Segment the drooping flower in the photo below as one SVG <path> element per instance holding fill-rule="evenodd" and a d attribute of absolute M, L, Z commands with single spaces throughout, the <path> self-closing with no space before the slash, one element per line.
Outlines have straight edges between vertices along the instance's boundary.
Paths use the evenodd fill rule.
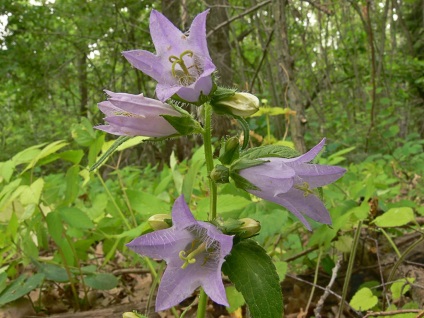
<path fill-rule="evenodd" d="M 111 98 L 98 104 L 99 109 L 107 116 L 103 119 L 109 124 L 96 126 L 94 128 L 116 135 L 138 136 L 159 137 L 164 137 L 176 134 L 177 130 L 165 119 L 160 115 L 169 115 L 178 117 L 182 116 L 173 107 L 157 100 L 144 97 L 142 94 L 138 95 L 123 93 L 115 93 L 107 90 L 105 91 Z"/>
<path fill-rule="evenodd" d="M 208 51 L 206 37 L 206 17 L 209 10 L 203 12 L 196 16 L 188 32 L 185 34 L 173 25 L 166 17 L 156 10 L 152 10 L 150 17 L 150 31 L 156 51 L 156 55 L 150 52 L 143 50 L 135 50 L 123 52 L 124 57 L 135 67 L 151 77 L 158 82 L 156 89 L 156 93 L 159 100 L 165 101 L 175 94 L 187 102 L 195 102 L 199 101 L 200 95 L 209 95 L 212 89 L 213 85 L 211 74 L 215 71 L 216 68 L 211 59 Z"/>
<path fill-rule="evenodd" d="M 135 239 L 126 245 L 131 249 L 141 255 L 166 260 L 167 266 L 159 287 L 156 302 L 156 310 L 161 311 L 176 305 L 186 298 L 190 296 L 195 289 L 201 286 L 209 297 L 216 303 L 228 306 L 226 295 L 221 275 L 221 268 L 224 261 L 224 257 L 230 253 L 232 246 L 232 236 L 222 234 L 214 225 L 200 221 L 196 221 L 184 200 L 182 195 L 175 201 L 172 211 L 172 227 L 143 235 Z"/>
<path fill-rule="evenodd" d="M 328 211 L 320 199 L 316 196 L 315 189 L 336 181 L 346 172 L 346 169 L 336 166 L 331 166 L 315 164 L 310 163 L 322 149 L 325 143 L 325 137 L 322 141 L 308 152 L 300 156 L 291 159 L 277 157 L 259 158 L 265 162 L 262 164 L 242 169 L 237 173 L 258 189 L 244 189 L 247 191 L 263 199 L 277 203 L 285 207 L 291 212 L 311 231 L 311 227 L 305 217 L 305 215 L 318 222 L 325 224 L 331 224 L 331 219 Z"/>

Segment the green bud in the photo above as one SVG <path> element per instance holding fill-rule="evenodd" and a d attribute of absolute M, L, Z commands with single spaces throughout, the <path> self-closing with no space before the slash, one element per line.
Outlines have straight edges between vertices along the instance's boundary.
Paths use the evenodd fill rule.
<path fill-rule="evenodd" d="M 211 178 L 214 182 L 219 183 L 229 183 L 229 169 L 226 167 L 222 165 L 217 165 L 212 171 L 210 175 Z"/>
<path fill-rule="evenodd" d="M 172 226 L 172 220 L 170 215 L 166 214 L 158 214 L 151 216 L 148 220 L 148 222 L 151 228 L 156 231 L 157 230 L 158 230 L 166 229 Z"/>
<path fill-rule="evenodd" d="M 248 238 L 257 235 L 260 231 L 261 227 L 260 222 L 250 218 L 243 218 L 238 220 L 244 223 L 240 227 L 237 231 L 240 238 Z"/>
<path fill-rule="evenodd" d="M 219 159 L 221 163 L 226 164 L 231 164 L 235 159 L 236 161 L 239 157 L 240 145 L 239 141 L 237 137 L 231 137 L 224 142 L 221 148 Z"/>
<path fill-rule="evenodd" d="M 238 116 L 243 117 L 247 117 L 253 114 L 259 110 L 259 100 L 256 96 L 249 93 L 236 92 L 234 95 L 221 99 L 214 101 L 212 99 L 211 104 L 215 112 L 219 114 L 226 114 Z"/>

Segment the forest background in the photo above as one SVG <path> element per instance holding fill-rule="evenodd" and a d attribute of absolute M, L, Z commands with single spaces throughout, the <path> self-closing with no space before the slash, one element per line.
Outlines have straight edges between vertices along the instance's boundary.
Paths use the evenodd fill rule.
<path fill-rule="evenodd" d="M 10 282 L 21 277 L 22 267 L 31 264 L 48 279 L 55 280 L 36 265 L 41 256 L 54 254 L 52 264 L 67 271 L 67 263 L 77 267 L 89 261 L 81 254 L 96 242 L 103 241 L 106 260 L 92 272 L 66 273 L 66 282 L 73 286 L 74 276 L 89 277 L 105 270 L 125 242 L 122 232 L 145 223 L 145 207 L 165 211 L 178 191 L 196 197 L 201 214 L 202 200 L 208 194 L 193 179 L 203 171 L 195 156 L 200 145 L 195 137 L 158 143 L 135 141 L 125 149 L 120 149 L 94 177 L 87 169 L 114 139 L 90 128 L 103 120 L 96 103 L 105 100 L 104 89 L 154 97 L 155 82 L 131 66 L 121 55 L 122 51 L 134 49 L 154 50 L 148 30 L 148 17 L 153 8 L 162 12 L 182 30 L 186 30 L 196 14 L 211 7 L 208 19 L 208 40 L 210 53 L 217 67 L 220 85 L 254 93 L 262 100 L 261 116 L 250 118 L 252 145 L 277 143 L 292 146 L 303 153 L 326 136 L 327 146 L 320 162 L 343 165 L 350 170 L 345 178 L 324 195 L 332 208 L 351 202 L 349 207 L 376 202 L 375 215 L 357 217 L 350 228 L 334 228 L 330 235 L 324 230 L 310 239 L 299 227 L 292 228 L 294 221 L 269 227 L 259 239 L 275 250 L 281 242 L 286 253 L 283 261 L 298 254 L 308 243 L 312 253 L 297 258 L 296 270 L 314 269 L 320 259 L 328 257 L 330 270 L 335 262 L 333 241 L 341 243 L 334 248 L 340 253 L 351 253 L 350 244 L 354 238 L 355 223 L 395 209 L 402 209 L 409 217 L 389 226 L 389 236 L 393 239 L 422 233 L 424 154 L 424 2 L 419 0 L 343 1 L 301 0 L 282 0 L 153 1 L 8 0 L 0 3 L 0 150 L 0 218 L 5 235 L 0 241 L 2 251 L 0 289 L 4 298 Z M 226 187 L 227 212 L 242 216 L 248 210 L 251 199 Z M 215 127 L 216 147 L 220 137 L 238 129 L 237 124 L 225 118 L 218 118 Z M 89 228 L 71 221 L 65 208 L 82 213 L 81 220 L 89 220 Z M 120 220 L 117 226 L 101 220 L 112 208 Z M 58 223 L 70 238 L 65 244 L 52 232 Z M 282 227 L 291 234 L 285 242 L 273 241 Z M 45 219 L 46 213 L 61 208 L 58 219 Z M 79 308 L 78 294 L 73 287 L 74 307 Z M 59 246 L 59 252 L 53 252 L 52 242 Z M 244 198 L 234 203 L 229 196 Z M 318 253 L 314 245 L 326 247 Z M 411 221 L 416 228 L 406 226 Z"/>

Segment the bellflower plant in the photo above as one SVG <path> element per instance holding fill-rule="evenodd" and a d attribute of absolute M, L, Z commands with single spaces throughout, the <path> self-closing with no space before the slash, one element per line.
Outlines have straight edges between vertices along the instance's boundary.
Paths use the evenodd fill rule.
<path fill-rule="evenodd" d="M 143 256 L 165 260 L 167 266 L 159 285 L 156 301 L 156 310 L 161 311 L 177 305 L 200 287 L 197 318 L 205 318 L 209 295 L 214 302 L 225 306 L 229 306 L 221 274 L 221 270 L 243 296 L 252 317 L 283 317 L 283 300 L 279 277 L 272 259 L 264 249 L 252 238 L 258 234 L 261 228 L 260 223 L 250 218 L 225 218 L 218 213 L 218 183 L 228 183 L 231 177 L 237 186 L 257 196 L 284 206 L 296 216 L 310 230 L 306 217 L 325 224 L 331 224 L 330 214 L 315 193 L 315 189 L 338 180 L 345 172 L 344 168 L 310 163 L 324 146 L 325 139 L 307 153 L 299 156 L 290 148 L 274 145 L 248 149 L 250 132 L 249 123 L 245 118 L 258 111 L 259 99 L 252 94 L 240 93 L 234 88 L 218 87 L 211 77 L 216 68 L 209 55 L 206 38 L 206 18 L 209 12 L 205 11 L 196 16 L 188 32 L 184 34 L 159 12 L 152 10 L 150 17 L 150 30 L 156 53 L 140 50 L 127 51 L 122 54 L 132 65 L 157 81 L 156 92 L 159 101 L 142 96 L 107 91 L 109 99 L 98 104 L 107 124 L 95 127 L 115 135 L 161 137 L 200 134 L 203 139 L 204 156 L 207 174 L 208 189 L 201 190 L 209 199 L 208 222 L 195 220 L 183 196 L 177 198 L 172 209 L 172 217 L 162 214 L 153 215 L 147 222 L 153 231 L 143 235 L 126 244 L 130 249 Z M 212 113 L 233 117 L 239 121 L 244 138 L 240 145 L 239 134 L 222 141 L 218 159 L 221 164 L 214 167 L 214 150 L 212 140 Z M 170 98 L 201 107 L 201 123 L 184 109 L 164 103 Z M 128 137 L 120 137 L 91 169 L 95 169 Z M 191 189 L 196 173 L 203 170 L 198 166 L 187 180 L 187 191 L 197 197 Z M 148 266 L 154 274 L 154 265 Z"/>
<path fill-rule="evenodd" d="M 143 50 L 135 50 L 123 52 L 124 57 L 135 67 L 151 77 L 158 82 L 156 89 L 156 93 L 159 100 L 165 101 L 175 94 L 181 99 L 185 101 L 194 103 L 198 102 L 202 95 L 209 95 L 213 87 L 212 74 L 216 68 L 211 59 L 208 51 L 206 37 L 206 17 L 209 11 L 208 10 L 196 16 L 188 32 L 184 33 L 177 28 L 164 16 L 156 10 L 152 10 L 150 17 L 150 31 L 156 51 L 156 55 L 150 52 Z"/>
<path fill-rule="evenodd" d="M 156 301 L 156 311 L 164 310 L 176 305 L 186 298 L 190 296 L 195 289 L 201 286 L 210 298 L 217 303 L 228 306 L 227 298 L 221 276 L 221 267 L 224 261 L 224 257 L 231 252 L 233 236 L 223 234 L 212 224 L 195 220 L 182 195 L 175 201 L 172 211 L 172 227 L 146 234 L 134 240 L 126 245 L 138 254 L 165 260 L 167 267 L 161 281 Z"/>
<path fill-rule="evenodd" d="M 331 224 L 331 219 L 328 211 L 322 202 L 315 194 L 313 190 L 336 181 L 343 176 L 347 169 L 335 166 L 330 166 L 308 163 L 314 159 L 324 146 L 325 142 L 325 137 L 321 142 L 306 153 L 295 158 L 279 158 L 277 157 L 261 158 L 264 162 L 261 164 L 239 170 L 239 175 L 255 186 L 255 189 L 245 189 L 249 192 L 259 197 L 286 207 L 292 213 L 311 231 L 311 226 L 303 215 L 305 215 L 318 222 L 325 224 Z"/>
<path fill-rule="evenodd" d="M 122 93 L 116 93 L 109 91 L 105 91 L 111 98 L 98 104 L 99 109 L 107 116 L 103 119 L 109 124 L 96 126 L 94 127 L 98 129 L 116 135 L 137 136 L 160 137 L 164 137 L 177 134 L 177 130 L 166 120 L 160 116 L 169 115 L 177 117 L 182 116 L 172 106 L 153 99 L 144 97 L 143 94 L 137 95 Z"/>

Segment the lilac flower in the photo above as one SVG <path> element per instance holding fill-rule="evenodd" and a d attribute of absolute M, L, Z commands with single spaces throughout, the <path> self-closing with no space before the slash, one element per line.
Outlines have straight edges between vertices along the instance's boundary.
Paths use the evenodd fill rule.
<path fill-rule="evenodd" d="M 200 94 L 207 95 L 211 92 L 213 85 L 211 75 L 216 68 L 211 59 L 208 51 L 206 37 L 206 17 L 209 10 L 203 12 L 195 17 L 189 30 L 185 35 L 164 16 L 156 10 L 152 10 L 150 17 L 150 31 L 157 55 L 144 50 L 135 50 L 123 52 L 124 57 L 135 67 L 151 77 L 157 81 L 156 93 L 159 100 L 165 101 L 175 94 L 187 102 L 198 102 Z"/>
<path fill-rule="evenodd" d="M 305 215 L 318 222 L 326 224 L 331 224 L 331 219 L 329 213 L 324 205 L 316 195 L 313 189 L 329 184 L 339 179 L 347 170 L 340 167 L 315 164 L 308 163 L 316 157 L 323 147 L 325 143 L 325 137 L 322 141 L 308 152 L 298 157 L 289 159 L 272 157 L 259 159 L 268 161 L 263 164 L 240 170 L 239 174 L 257 188 L 257 190 L 247 189 L 247 191 L 263 199 L 277 203 L 285 207 L 290 211 L 311 231 L 311 226 L 303 215 Z"/>
<path fill-rule="evenodd" d="M 172 217 L 173 227 L 149 233 L 133 240 L 126 245 L 137 253 L 154 258 L 164 259 L 168 264 L 160 284 L 156 301 L 156 310 L 161 311 L 176 305 L 186 298 L 190 296 L 197 287 L 202 286 L 207 295 L 216 303 L 229 306 L 221 276 L 221 267 L 224 261 L 224 257 L 230 253 L 232 246 L 232 236 L 223 234 L 215 227 L 208 223 L 195 220 L 182 196 L 175 201 L 172 211 Z"/>
<path fill-rule="evenodd" d="M 99 109 L 107 116 L 103 119 L 109 124 L 96 126 L 94 128 L 116 135 L 138 136 L 159 137 L 166 137 L 177 133 L 176 129 L 164 119 L 161 115 L 181 116 L 173 107 L 160 101 L 144 97 L 142 94 L 138 95 L 123 93 L 116 93 L 107 90 L 105 91 L 111 98 L 98 104 Z"/>

